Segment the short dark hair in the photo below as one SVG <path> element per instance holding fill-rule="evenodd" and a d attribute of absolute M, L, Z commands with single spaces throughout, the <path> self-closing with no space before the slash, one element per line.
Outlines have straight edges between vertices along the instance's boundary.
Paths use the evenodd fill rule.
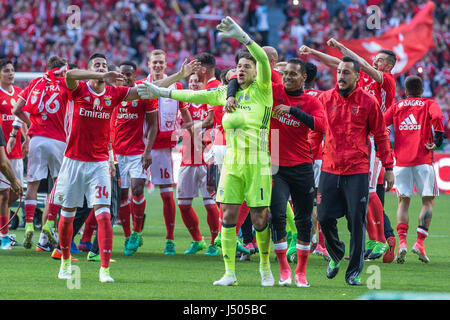
<path fill-rule="evenodd" d="M 359 74 L 360 72 L 360 63 L 356 60 L 348 56 L 344 56 L 342 59 L 343 62 L 352 62 L 353 64 L 353 68 L 355 72 L 355 73 Z"/>
<path fill-rule="evenodd" d="M 419 76 L 411 75 L 413 76 L 408 76 L 405 80 L 405 86 L 407 95 L 414 96 L 421 96 L 423 88 L 423 85 L 422 80 Z"/>
<path fill-rule="evenodd" d="M 56 56 L 51 56 L 47 61 L 46 71 L 47 70 L 51 70 L 56 68 L 60 68 L 66 65 L 67 65 L 67 60 L 64 58 L 63 58 Z"/>
<path fill-rule="evenodd" d="M 225 68 L 225 69 L 221 71 L 220 77 L 220 81 L 225 84 L 228 84 L 226 80 L 226 76 L 229 71 L 233 69 L 232 67 L 229 67 Z"/>
<path fill-rule="evenodd" d="M 211 69 L 215 68 L 216 64 L 216 62 L 215 58 L 211 53 L 203 52 L 198 54 L 193 58 L 199 61 L 202 67 L 205 67 Z"/>
<path fill-rule="evenodd" d="M 380 53 L 382 53 L 387 55 L 388 56 L 386 60 L 387 60 L 387 63 L 393 66 L 395 66 L 397 60 L 396 55 L 392 50 L 384 49 L 381 50 L 377 52 Z"/>
<path fill-rule="evenodd" d="M 104 54 L 100 53 L 95 53 L 91 55 L 88 60 L 88 66 L 90 66 L 92 60 L 96 59 L 97 58 L 102 58 L 106 60 L 107 60 L 106 56 Z"/>
<path fill-rule="evenodd" d="M 107 66 L 108 72 L 113 71 L 117 71 L 118 69 L 118 67 L 116 65 L 112 64 L 108 64 Z"/>
<path fill-rule="evenodd" d="M 79 68 L 78 67 L 76 63 L 69 63 L 68 66 L 69 71 L 70 70 L 75 69 Z"/>
<path fill-rule="evenodd" d="M 290 58 L 287 63 L 289 64 L 293 64 L 300 65 L 300 68 L 301 74 L 305 74 L 306 72 L 306 65 L 305 61 L 302 60 L 298 58 Z"/>
<path fill-rule="evenodd" d="M 13 62 L 7 58 L 3 58 L 1 59 L 0 60 L 0 70 L 1 70 L 8 64 L 12 64 L 14 66 Z"/>
<path fill-rule="evenodd" d="M 132 67 L 134 71 L 137 71 L 137 67 L 136 63 L 135 63 L 132 61 L 127 60 L 125 61 L 124 61 L 119 64 L 119 68 L 124 65 Z"/>
<path fill-rule="evenodd" d="M 317 75 L 317 68 L 315 64 L 308 62 L 306 64 L 306 71 L 307 77 L 305 81 L 307 83 L 311 83 L 316 79 Z"/>
<path fill-rule="evenodd" d="M 236 65 L 238 64 L 239 60 L 243 58 L 248 59 L 254 62 L 255 66 L 256 64 L 256 60 L 251 54 L 248 50 L 245 49 L 243 50 L 238 51 L 235 57 L 235 61 Z"/>

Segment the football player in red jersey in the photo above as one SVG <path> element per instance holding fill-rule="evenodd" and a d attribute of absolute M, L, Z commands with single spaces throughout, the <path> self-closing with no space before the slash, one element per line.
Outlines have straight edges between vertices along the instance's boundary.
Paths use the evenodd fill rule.
<path fill-rule="evenodd" d="M 115 71 L 107 72 L 108 63 L 104 54 L 95 53 L 88 59 L 88 70 L 70 69 L 66 74 L 66 83 L 72 102 L 68 107 L 68 132 L 67 146 L 64 158 L 56 185 L 53 191 L 56 204 L 61 205 L 62 209 L 59 224 L 59 242 L 63 255 L 61 261 L 60 271 L 58 275 L 59 279 L 71 279 L 71 271 L 70 246 L 72 238 L 72 223 L 75 215 L 76 207 L 82 207 L 85 195 L 89 206 L 93 206 L 98 224 L 98 233 L 101 262 L 99 277 L 101 282 L 114 282 L 109 272 L 109 265 L 112 248 L 112 228 L 110 219 L 111 185 L 109 164 L 113 154 L 108 152 L 108 146 L 110 139 L 110 121 L 113 110 L 124 100 L 128 101 L 139 99 L 139 95 L 136 88 L 106 85 L 106 82 L 113 83 L 119 79 L 124 80 L 123 75 Z M 166 86 L 178 80 L 180 75 L 177 74 L 157 82 Z M 85 82 L 79 80 L 90 80 Z"/>
<path fill-rule="evenodd" d="M 18 95 L 21 89 L 13 85 L 15 72 L 13 64 L 9 59 L 5 58 L 0 60 L 0 102 L 1 126 L 6 136 L 6 140 L 1 134 L 2 156 L 0 157 L 2 165 L 2 173 L 0 173 L 0 178 L 4 181 L 0 181 L 0 225 L 1 249 L 11 249 L 13 239 L 8 234 L 9 208 L 11 201 L 22 195 L 23 166 L 22 157 L 22 151 L 20 142 L 10 153 L 6 152 L 4 147 L 8 140 L 12 130 L 12 124 L 14 120 L 12 110 L 18 99 Z M 21 132 L 17 132 L 16 135 L 20 136 Z"/>
<path fill-rule="evenodd" d="M 132 101 L 122 101 L 121 105 L 114 110 L 112 120 L 112 146 L 118 162 L 121 182 L 121 196 L 120 207 L 118 215 L 123 228 L 125 237 L 124 254 L 128 256 L 136 252 L 141 242 L 141 235 L 146 204 L 144 192 L 144 188 L 147 176 L 147 171 L 143 160 L 146 159 L 148 166 L 151 161 L 151 150 L 156 137 L 157 127 L 157 106 L 155 100 L 140 99 Z M 120 71 L 125 79 L 123 84 L 131 88 L 135 87 L 137 66 L 134 62 L 128 61 L 124 61 L 119 66 Z M 133 218 L 133 233 L 130 229 L 130 213 Z M 131 187 L 131 199 L 128 198 Z M 149 135 L 144 135 L 147 133 L 152 133 Z"/>
<path fill-rule="evenodd" d="M 161 97 L 157 99 L 157 120 L 158 128 L 157 135 L 153 144 L 151 154 L 152 163 L 149 163 L 151 174 L 151 180 L 152 184 L 158 186 L 160 191 L 160 195 L 163 202 L 163 212 L 166 229 L 166 240 L 164 252 L 167 255 L 176 255 L 174 239 L 174 234 L 176 210 L 173 193 L 174 179 L 172 151 L 177 142 L 176 128 L 178 112 L 179 111 L 184 122 L 188 123 L 192 121 L 189 111 L 185 108 L 183 103 L 174 100 Z M 150 72 L 147 78 L 136 82 L 138 84 L 145 80 L 152 82 L 160 81 L 167 78 L 165 72 L 167 67 L 166 54 L 163 50 L 155 49 L 148 54 L 148 65 Z M 189 76 L 193 72 L 197 70 L 198 66 L 198 62 L 194 59 L 188 65 L 183 64 L 179 74 L 183 75 L 179 79 Z M 169 89 L 182 89 L 182 84 L 178 82 L 170 84 Z"/>
<path fill-rule="evenodd" d="M 428 263 L 429 259 L 426 254 L 424 242 L 429 232 L 435 196 L 439 195 L 433 164 L 433 151 L 442 144 L 444 133 L 442 111 L 435 100 L 421 97 L 423 93 L 423 86 L 421 78 L 417 76 L 408 76 L 405 81 L 405 85 L 407 98 L 396 103 L 386 112 L 384 116 L 387 126 L 393 124 L 395 132 L 394 139 L 394 151 L 396 159 L 396 164 L 394 168 L 395 183 L 398 199 L 397 221 L 398 219 L 397 229 L 399 237 L 399 247 L 396 259 L 397 263 L 405 263 L 407 248 L 406 238 L 408 230 L 409 216 L 408 212 L 411 196 L 414 194 L 414 185 L 422 199 L 422 205 L 419 215 L 419 225 L 417 229 L 417 239 L 412 248 L 412 252 L 418 255 L 421 261 Z"/>
<path fill-rule="evenodd" d="M 48 61 L 46 74 L 31 81 L 29 85 L 19 93 L 19 100 L 14 110 L 15 115 L 29 126 L 26 134 L 31 138 L 28 156 L 27 181 L 27 187 L 24 204 L 26 225 L 24 247 L 28 249 L 32 247 L 33 227 L 33 219 L 37 203 L 37 195 L 40 181 L 46 177 L 49 171 L 54 183 L 58 175 L 63 159 L 66 143 L 65 118 L 68 101 L 68 92 L 64 79 L 67 68 L 67 60 L 53 55 Z M 52 251 L 52 246 L 58 241 L 54 229 L 60 206 L 53 203 L 50 196 L 47 201 L 48 209 L 48 216 L 46 222 L 44 215 L 42 231 L 36 249 L 46 251 Z M 14 146 L 16 139 L 8 141 L 8 148 Z"/>
<path fill-rule="evenodd" d="M 207 169 L 203 156 L 203 145 L 207 143 L 207 137 L 203 135 L 203 140 L 194 140 L 186 130 L 183 134 L 182 157 L 181 167 L 179 171 L 179 180 L 177 186 L 177 194 L 178 204 L 183 221 L 190 233 L 193 240 L 190 247 L 183 253 L 188 254 L 193 254 L 205 248 L 206 244 L 201 235 L 199 228 L 199 223 L 197 215 L 192 207 L 192 199 L 198 196 L 198 190 L 200 189 L 204 204 L 207 211 L 207 220 L 211 234 L 211 241 L 208 249 L 205 254 L 210 255 L 218 255 L 219 251 L 218 247 L 214 245 L 214 241 L 218 234 L 219 230 L 219 214 L 216 202 L 208 192 L 206 186 Z M 185 103 L 191 115 L 193 121 L 201 124 L 208 114 L 208 105 L 204 104 Z M 200 90 L 204 89 L 204 82 L 201 82 L 197 74 L 192 74 L 189 79 L 189 90 Z M 196 130 L 194 135 L 202 137 L 202 132 Z M 196 147 L 197 143 L 201 146 Z"/>

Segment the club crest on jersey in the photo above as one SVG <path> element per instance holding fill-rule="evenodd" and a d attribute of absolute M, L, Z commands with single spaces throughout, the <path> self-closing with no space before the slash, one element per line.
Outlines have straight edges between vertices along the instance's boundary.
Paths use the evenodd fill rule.
<path fill-rule="evenodd" d="M 31 104 L 34 104 L 37 100 L 37 96 L 35 95 L 34 94 L 31 98 Z"/>
<path fill-rule="evenodd" d="M 42 120 L 47 120 L 47 114 L 46 113 L 42 113 Z"/>
<path fill-rule="evenodd" d="M 106 96 L 104 97 L 105 103 L 106 106 L 111 106 L 111 101 L 112 97 L 110 96 Z"/>
<path fill-rule="evenodd" d="M 124 108 L 125 107 L 127 106 L 127 101 L 122 101 L 121 104 Z"/>
<path fill-rule="evenodd" d="M 352 110 L 352 114 L 356 114 L 354 115 L 358 114 L 359 110 L 359 106 L 352 106 L 351 108 Z"/>
<path fill-rule="evenodd" d="M 131 105 L 132 103 L 132 107 L 137 107 L 138 105 L 138 101 L 132 101 Z"/>

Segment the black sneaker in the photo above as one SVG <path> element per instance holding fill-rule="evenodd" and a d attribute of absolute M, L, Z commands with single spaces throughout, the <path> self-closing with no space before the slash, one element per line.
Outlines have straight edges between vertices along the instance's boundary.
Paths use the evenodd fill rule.
<path fill-rule="evenodd" d="M 340 264 L 340 262 L 336 264 L 332 259 L 331 259 L 327 268 L 327 270 L 326 274 L 327 278 L 332 279 L 337 275 L 339 270 Z"/>
<path fill-rule="evenodd" d="M 361 277 L 359 276 L 351 278 L 347 280 L 346 279 L 347 284 L 354 286 L 360 286 L 362 285 L 361 281 Z"/>

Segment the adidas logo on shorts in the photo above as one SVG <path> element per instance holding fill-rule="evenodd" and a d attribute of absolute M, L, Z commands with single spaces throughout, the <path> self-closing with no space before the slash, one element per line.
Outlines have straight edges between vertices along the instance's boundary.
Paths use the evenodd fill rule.
<path fill-rule="evenodd" d="M 413 114 L 410 114 L 409 116 L 402 121 L 399 127 L 399 130 L 419 130 L 421 129 L 421 125 L 417 123 L 417 122 Z"/>

